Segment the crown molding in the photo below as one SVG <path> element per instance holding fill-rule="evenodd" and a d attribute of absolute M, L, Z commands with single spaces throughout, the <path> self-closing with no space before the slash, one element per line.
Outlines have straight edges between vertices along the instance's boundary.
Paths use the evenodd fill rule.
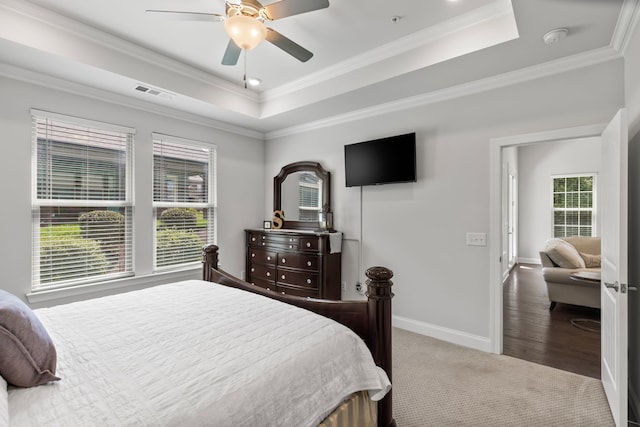
<path fill-rule="evenodd" d="M 622 58 L 621 53 L 609 46 L 578 54 L 494 76 L 403 99 L 312 122 L 266 133 L 265 139 L 270 140 L 354 121 L 373 117 L 472 95 L 571 71 Z"/>
<path fill-rule="evenodd" d="M 618 20 L 611 41 L 611 46 L 625 56 L 629 42 L 634 32 L 639 29 L 640 15 L 640 4 L 639 0 L 624 0 Z"/>
<path fill-rule="evenodd" d="M 182 76 L 233 94 L 238 97 L 247 99 L 252 102 L 258 103 L 260 97 L 257 93 L 245 90 L 239 86 L 221 78 L 215 76 L 201 69 L 170 58 L 148 48 L 143 47 L 101 30 L 90 26 L 29 2 L 16 0 L 1 0 L 0 7 L 37 21 L 44 25 L 49 26 L 109 49 L 145 62 L 155 67 L 159 67 Z"/>
<path fill-rule="evenodd" d="M 498 0 L 492 3 L 412 34 L 361 54 L 313 73 L 280 87 L 262 92 L 260 97 L 261 103 L 271 102 L 276 99 L 339 77 L 346 74 L 363 69 L 371 65 L 415 49 L 445 37 L 465 30 L 473 26 L 513 13 L 512 5 L 510 0 Z"/>
<path fill-rule="evenodd" d="M 146 112 L 203 126 L 221 131 L 252 138 L 264 140 L 264 133 L 226 123 L 176 109 L 159 105 L 140 99 L 131 97 L 73 82 L 0 62 L 0 76 L 72 94 Z"/>

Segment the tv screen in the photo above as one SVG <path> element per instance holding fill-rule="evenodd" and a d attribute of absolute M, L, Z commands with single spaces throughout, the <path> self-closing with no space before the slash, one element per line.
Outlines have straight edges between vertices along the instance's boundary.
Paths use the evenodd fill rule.
<path fill-rule="evenodd" d="M 344 146 L 345 154 L 346 187 L 373 185 L 402 182 L 416 182 L 416 137 L 415 132 L 406 134 L 388 137 Z"/>

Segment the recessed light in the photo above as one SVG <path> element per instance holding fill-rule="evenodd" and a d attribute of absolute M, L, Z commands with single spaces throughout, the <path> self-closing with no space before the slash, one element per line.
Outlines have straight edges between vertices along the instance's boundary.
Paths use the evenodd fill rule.
<path fill-rule="evenodd" d="M 257 86 L 261 84 L 261 79 L 254 77 L 248 77 L 247 79 L 247 83 L 252 86 Z"/>

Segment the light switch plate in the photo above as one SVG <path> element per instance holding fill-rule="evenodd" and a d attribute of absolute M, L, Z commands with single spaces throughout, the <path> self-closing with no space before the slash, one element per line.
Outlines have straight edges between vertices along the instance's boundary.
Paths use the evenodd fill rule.
<path fill-rule="evenodd" d="M 486 240 L 486 233 L 468 232 L 467 231 L 466 238 L 466 244 L 470 246 L 485 246 L 487 245 Z"/>

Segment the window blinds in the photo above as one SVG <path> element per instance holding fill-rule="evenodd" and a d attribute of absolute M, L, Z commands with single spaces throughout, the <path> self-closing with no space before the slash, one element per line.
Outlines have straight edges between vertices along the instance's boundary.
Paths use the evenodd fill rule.
<path fill-rule="evenodd" d="M 153 199 L 155 220 L 155 268 L 172 267 L 200 262 L 202 246 L 213 242 L 215 231 L 215 190 L 213 181 L 216 150 L 214 146 L 154 133 L 153 138 Z"/>
<path fill-rule="evenodd" d="M 33 129 L 32 140 L 33 147 L 32 210 L 33 237 L 32 254 L 32 291 L 84 284 L 132 274 L 132 196 L 131 149 L 134 133 L 133 129 L 40 111 L 32 110 Z"/>

